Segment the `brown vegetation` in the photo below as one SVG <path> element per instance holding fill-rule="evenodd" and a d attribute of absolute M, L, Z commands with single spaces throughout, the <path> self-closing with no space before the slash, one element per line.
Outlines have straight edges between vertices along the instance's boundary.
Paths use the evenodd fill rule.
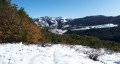
<path fill-rule="evenodd" d="M 34 22 L 26 13 L 22 7 L 18 10 L 16 9 L 18 8 L 16 4 L 11 4 L 10 0 L 0 0 L 0 28 L 1 26 L 0 35 L 0 42 L 21 42 L 19 41 L 34 43 L 41 39 L 42 37 L 42 33 L 40 29 Z"/>

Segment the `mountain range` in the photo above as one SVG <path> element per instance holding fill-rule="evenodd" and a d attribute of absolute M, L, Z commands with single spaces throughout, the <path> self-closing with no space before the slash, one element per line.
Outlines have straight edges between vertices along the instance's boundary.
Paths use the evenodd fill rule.
<path fill-rule="evenodd" d="M 47 16 L 38 18 L 34 18 L 35 22 L 36 20 L 36 25 L 37 23 L 39 27 L 44 28 L 42 27 L 47 27 L 53 30 L 55 29 L 59 31 L 62 30 L 64 31 L 62 34 L 66 32 L 63 30 L 66 30 L 67 33 L 67 30 L 75 31 L 79 30 L 83 30 L 94 29 L 105 28 L 118 27 L 119 25 L 119 16 L 115 17 L 109 16 L 109 17 L 101 15 L 96 15 L 98 16 L 89 16 L 82 18 L 76 18 L 74 19 L 70 18 L 56 17 L 51 17 Z M 60 33 L 56 33 L 58 34 Z"/>
<path fill-rule="evenodd" d="M 119 34 L 120 30 L 119 28 L 120 24 L 120 16 L 110 16 L 99 15 L 95 16 L 87 16 L 83 18 L 71 18 L 55 17 L 50 17 L 48 16 L 36 18 L 32 19 L 36 21 L 34 22 L 41 28 L 49 28 L 49 31 L 56 34 L 72 34 L 83 35 L 94 36 L 104 40 L 109 40 L 113 41 L 120 42 L 119 38 L 120 36 L 120 32 Z"/>

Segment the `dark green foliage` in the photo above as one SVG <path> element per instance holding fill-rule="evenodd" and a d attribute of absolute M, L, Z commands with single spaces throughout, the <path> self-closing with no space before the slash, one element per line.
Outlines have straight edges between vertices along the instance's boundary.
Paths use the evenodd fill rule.
<path fill-rule="evenodd" d="M 70 29 L 67 33 L 65 34 L 75 34 L 83 36 L 85 35 L 90 36 L 94 36 L 100 39 L 105 40 L 109 40 L 113 41 L 120 42 L 120 20 L 120 16 L 113 17 L 111 16 L 105 16 L 99 15 L 101 16 L 89 16 L 82 18 L 75 19 L 70 22 L 67 23 L 71 25 L 71 26 L 67 28 Z M 78 27 L 79 26 L 84 26 L 82 27 L 86 26 L 91 26 L 105 24 L 110 24 L 108 23 L 117 24 L 119 27 L 107 28 L 96 29 L 84 30 L 72 31 L 71 29 L 74 29 L 72 27 L 76 26 L 77 24 L 77 29 L 78 28 L 82 28 L 80 27 Z"/>
<path fill-rule="evenodd" d="M 11 0 L 0 0 L 0 7 L 6 7 L 11 6 Z"/>
<path fill-rule="evenodd" d="M 62 35 L 54 34 L 48 32 L 48 29 L 45 30 L 44 28 L 42 31 L 45 35 L 46 39 L 45 41 L 53 43 L 57 44 L 55 43 L 66 44 L 79 45 L 89 46 L 93 48 L 105 48 L 116 51 L 120 51 L 120 47 L 119 49 L 120 45 L 120 44 L 116 42 L 112 41 L 107 41 L 101 40 L 95 37 L 91 36 L 81 36 L 73 34 L 66 34 Z"/>
<path fill-rule="evenodd" d="M 75 34 L 83 36 L 84 35 L 90 36 L 94 36 L 103 40 L 109 40 L 113 41 L 120 42 L 120 25 L 119 27 L 107 28 L 94 29 L 86 30 L 73 31 L 69 31 L 65 34 Z"/>
<path fill-rule="evenodd" d="M 22 7 L 18 10 L 20 17 L 24 18 L 25 17 L 29 17 L 27 13 L 26 15 L 26 12 L 25 12 L 23 7 Z"/>

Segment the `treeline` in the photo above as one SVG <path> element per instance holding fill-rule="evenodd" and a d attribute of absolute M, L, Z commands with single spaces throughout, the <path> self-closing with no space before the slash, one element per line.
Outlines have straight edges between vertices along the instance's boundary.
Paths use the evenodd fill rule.
<path fill-rule="evenodd" d="M 70 29 L 65 33 L 68 34 L 76 34 L 82 36 L 86 35 L 89 36 L 94 36 L 100 39 L 104 40 L 108 40 L 118 42 L 120 43 L 120 16 L 114 16 L 116 17 L 108 16 L 98 15 L 100 16 L 88 16 L 83 18 L 79 18 L 75 19 L 70 22 L 68 22 L 68 26 L 70 23 L 71 26 L 66 29 Z M 78 28 L 82 28 L 80 27 L 84 26 L 82 27 L 87 26 L 92 26 L 96 25 L 109 24 L 110 23 L 119 25 L 117 26 L 119 27 L 105 28 L 94 29 L 84 30 L 79 30 L 73 31 L 71 30 L 75 28 L 74 27 Z"/>
<path fill-rule="evenodd" d="M 120 43 L 120 26 L 117 27 L 107 28 L 94 29 L 86 30 L 70 31 L 72 30 L 70 30 L 65 33 L 68 34 L 76 34 L 82 36 L 86 35 L 89 36 L 94 36 L 100 39 L 104 40 L 108 40 L 118 42 Z"/>
<path fill-rule="evenodd" d="M 44 39 L 46 39 L 45 42 L 48 42 L 56 44 L 65 44 L 80 45 L 89 46 L 93 48 L 105 48 L 116 51 L 120 51 L 120 44 L 116 42 L 112 41 L 109 41 L 101 40 L 95 37 L 91 36 L 81 36 L 73 34 L 65 34 L 63 35 L 53 34 L 49 32 L 48 33 L 48 29 L 43 29 L 42 31 L 45 35 L 46 38 Z"/>
<path fill-rule="evenodd" d="M 15 4 L 11 4 L 11 0 L 0 0 L 0 42 L 6 43 L 9 42 L 18 42 L 22 41 L 23 42 L 36 43 L 45 38 L 44 37 L 44 36 L 39 28 L 29 16 L 24 10 L 24 8 L 22 8 L 22 7 L 18 9 L 18 6 Z"/>

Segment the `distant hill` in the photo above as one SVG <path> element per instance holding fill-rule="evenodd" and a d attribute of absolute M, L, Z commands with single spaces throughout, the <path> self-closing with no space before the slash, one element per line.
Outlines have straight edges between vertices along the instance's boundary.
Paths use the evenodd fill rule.
<path fill-rule="evenodd" d="M 118 42 L 120 42 L 119 38 L 120 34 L 119 25 L 120 27 L 120 16 L 114 16 L 116 17 L 110 16 L 99 15 L 95 16 L 89 16 L 82 18 L 77 18 L 71 19 L 71 18 L 55 17 L 47 17 L 49 16 L 37 18 L 34 19 L 39 26 L 43 28 L 43 27 L 47 27 L 51 29 L 49 31 L 53 33 L 60 34 L 74 34 L 83 35 L 94 36 L 104 40 L 110 40 Z"/>

